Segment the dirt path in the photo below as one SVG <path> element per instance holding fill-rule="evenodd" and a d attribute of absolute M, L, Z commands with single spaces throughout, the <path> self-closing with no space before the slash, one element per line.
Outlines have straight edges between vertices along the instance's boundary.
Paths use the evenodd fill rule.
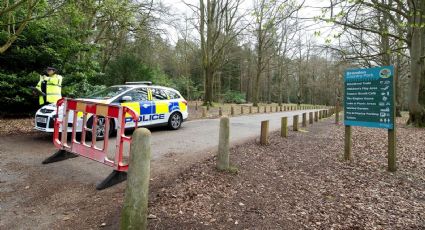
<path fill-rule="evenodd" d="M 48 165 L 41 165 L 40 162 L 55 151 L 49 135 L 39 134 L 3 136 L 0 139 L 0 229 L 63 229 L 63 226 L 68 226 L 72 229 L 75 223 L 81 223 L 83 228 L 98 228 L 102 223 L 111 224 L 107 217 L 112 210 L 119 210 L 123 193 L 124 184 L 99 192 L 94 189 L 96 183 L 105 178 L 111 172 L 110 168 L 83 158 L 77 158 Z M 209 158 L 215 150 L 218 138 L 218 119 L 188 121 L 182 129 L 177 131 L 170 131 L 161 129 L 153 130 L 152 143 L 153 156 L 152 171 L 153 189 L 172 183 L 177 174 L 195 162 L 202 162 L 205 158 Z M 280 126 L 280 117 L 300 114 L 304 111 L 290 111 L 292 112 L 251 115 L 231 118 L 231 140 L 234 145 L 259 136 L 260 120 L 270 119 L 270 130 L 277 130 Z"/>

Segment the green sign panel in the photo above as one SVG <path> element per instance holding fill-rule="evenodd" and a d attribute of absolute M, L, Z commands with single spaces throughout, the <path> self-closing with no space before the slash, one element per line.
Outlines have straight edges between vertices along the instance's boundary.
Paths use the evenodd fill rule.
<path fill-rule="evenodd" d="M 381 67 L 366 69 L 353 69 L 345 71 L 344 82 L 345 87 L 344 100 L 344 123 L 348 126 L 361 126 L 379 128 L 394 129 L 394 84 L 393 80 L 394 76 L 394 68 L 391 66 L 384 66 L 386 67 Z"/>

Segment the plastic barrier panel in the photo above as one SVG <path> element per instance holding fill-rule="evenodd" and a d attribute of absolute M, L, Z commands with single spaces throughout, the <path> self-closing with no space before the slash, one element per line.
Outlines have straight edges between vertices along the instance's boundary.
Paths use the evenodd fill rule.
<path fill-rule="evenodd" d="M 115 170 L 101 183 L 96 188 L 100 190 L 111 186 L 125 180 L 128 168 L 128 164 L 123 162 L 124 142 L 131 143 L 131 137 L 125 135 L 125 117 L 129 115 L 133 118 L 136 129 L 139 116 L 131 109 L 125 106 L 115 105 L 110 105 L 80 100 L 63 98 L 57 102 L 57 115 L 54 124 L 53 144 L 60 150 L 42 162 L 45 164 L 51 163 L 78 156 L 82 156 L 112 167 Z M 108 159 L 109 134 L 111 129 L 116 128 L 117 132 L 117 137 L 115 141 L 115 150 L 113 159 Z M 102 132 L 104 137 L 102 149 L 96 146 L 97 139 Z M 78 127 L 81 129 L 81 136 L 80 141 L 76 139 Z M 72 127 L 71 139 L 68 144 L 68 133 L 69 127 Z M 89 133 L 91 137 L 89 143 L 85 142 Z M 112 121 L 115 126 L 111 127 Z"/>

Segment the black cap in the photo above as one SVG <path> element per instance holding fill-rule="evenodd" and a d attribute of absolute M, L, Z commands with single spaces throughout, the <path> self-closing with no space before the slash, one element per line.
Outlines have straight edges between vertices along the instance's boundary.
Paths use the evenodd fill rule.
<path fill-rule="evenodd" d="M 56 72 L 58 70 L 56 68 L 52 67 L 47 67 L 47 70 L 52 70 Z"/>

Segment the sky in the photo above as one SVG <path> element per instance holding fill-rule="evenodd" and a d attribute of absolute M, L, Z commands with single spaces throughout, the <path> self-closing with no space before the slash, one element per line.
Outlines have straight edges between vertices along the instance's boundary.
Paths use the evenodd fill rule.
<path fill-rule="evenodd" d="M 170 8 L 170 12 L 175 15 L 176 20 L 160 26 L 168 32 L 165 36 L 173 45 L 177 42 L 182 31 L 170 25 L 176 23 L 180 17 L 180 25 L 185 25 L 184 20 L 186 14 L 188 18 L 189 17 L 193 16 L 192 10 L 181 0 L 163 0 L 162 3 L 166 6 Z M 302 34 L 306 37 L 314 37 L 315 42 L 318 44 L 324 44 L 326 39 L 333 36 L 335 32 L 330 29 L 330 26 L 323 22 L 315 22 L 312 20 L 303 20 L 303 26 L 304 30 Z M 304 6 L 299 13 L 299 17 L 304 18 L 312 18 L 321 14 L 321 10 L 320 7 L 329 6 L 329 0 L 305 0 Z M 251 9 L 253 5 L 253 0 L 243 0 L 241 8 L 242 10 L 247 9 Z M 195 5 L 199 5 L 199 0 L 185 0 L 185 2 L 191 4 Z M 192 31 L 189 36 L 193 39 L 197 39 L 198 37 L 196 31 Z M 321 36 L 314 36 L 314 33 L 320 31 Z M 301 3 L 303 0 L 296 0 Z M 188 27 L 193 27 L 189 23 Z"/>

